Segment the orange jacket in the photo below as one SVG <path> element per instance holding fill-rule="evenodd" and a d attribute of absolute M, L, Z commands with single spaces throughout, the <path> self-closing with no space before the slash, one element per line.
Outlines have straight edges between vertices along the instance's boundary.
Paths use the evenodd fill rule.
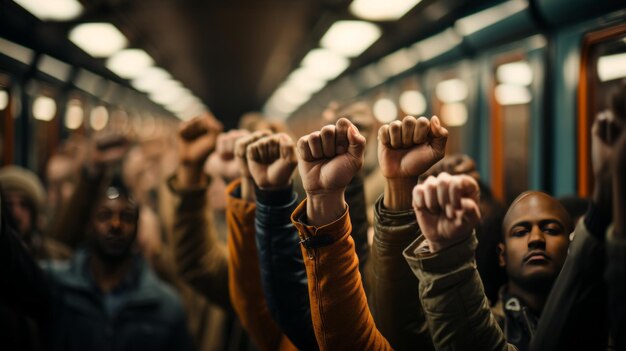
<path fill-rule="evenodd" d="M 271 351 L 278 350 L 297 350 L 281 331 L 270 315 L 262 289 L 259 262 L 255 238 L 255 203 L 246 201 L 233 195 L 240 185 L 240 180 L 235 180 L 227 188 L 227 202 L 226 213 L 228 229 L 228 237 L 227 242 L 229 254 L 228 272 L 229 276 L 229 292 L 232 305 L 242 324 L 256 344 L 259 349 Z"/>
<path fill-rule="evenodd" d="M 358 268 L 359 262 L 355 252 L 354 241 L 350 235 L 352 229 L 348 210 L 339 218 L 333 222 L 320 227 L 306 225 L 306 198 L 296 209 L 292 215 L 292 221 L 297 228 L 303 244 L 302 251 L 307 271 L 312 318 L 317 341 L 321 350 L 392 350 L 391 346 L 377 329 L 369 309 Z"/>

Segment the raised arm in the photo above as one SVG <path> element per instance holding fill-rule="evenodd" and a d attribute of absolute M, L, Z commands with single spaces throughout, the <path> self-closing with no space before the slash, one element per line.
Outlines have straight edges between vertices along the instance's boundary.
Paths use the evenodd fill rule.
<path fill-rule="evenodd" d="M 453 176 L 442 172 L 437 178 L 430 177 L 422 184 L 417 185 L 413 192 L 413 206 L 423 235 L 405 250 L 405 257 L 419 279 L 420 296 L 434 343 L 436 349 L 463 350 L 506 350 L 515 348 L 506 344 L 505 336 L 491 313 L 475 263 L 474 254 L 477 242 L 473 232 L 481 217 L 478 205 L 479 187 L 475 180 L 467 175 Z"/>
<path fill-rule="evenodd" d="M 318 344 L 321 350 L 382 350 L 391 349 L 390 345 L 377 330 L 368 307 L 358 268 L 358 260 L 355 254 L 348 211 L 344 196 L 346 186 L 362 166 L 365 139 L 347 119 L 342 118 L 334 125 L 325 126 L 322 130 L 303 137 L 298 141 L 298 150 L 300 157 L 299 168 L 307 198 L 293 213 L 292 220 L 298 229 L 302 244 L 302 251 L 307 271 L 312 320 Z"/>
<path fill-rule="evenodd" d="M 247 155 L 249 170 L 257 186 L 256 195 L 256 239 L 260 262 L 261 275 L 265 296 L 271 315 L 280 328 L 299 350 L 317 350 L 317 343 L 313 330 L 311 318 L 306 271 L 300 250 L 298 232 L 289 219 L 297 204 L 297 195 L 292 191 L 291 176 L 297 164 L 294 143 L 288 135 L 282 133 L 266 137 L 248 146 Z"/>
<path fill-rule="evenodd" d="M 426 350 L 433 348 L 423 310 L 419 298 L 419 283 L 402 255 L 403 250 L 419 236 L 420 232 L 411 204 L 411 192 L 419 177 L 444 156 L 448 132 L 441 125 L 438 118 L 434 116 L 431 121 L 424 117 L 416 118 L 409 116 L 400 121 L 395 121 L 380 128 L 378 135 L 378 157 L 381 170 L 386 180 L 383 197 L 375 203 L 375 231 L 372 252 L 372 283 L 370 287 L 370 303 L 376 324 L 381 332 L 395 349 L 404 350 L 419 348 Z"/>
<path fill-rule="evenodd" d="M 230 184 L 227 189 L 227 204 L 226 211 L 228 230 L 229 269 L 229 289 L 233 307 L 243 326 L 247 331 L 258 348 L 262 350 L 285 350 L 294 349 L 293 345 L 288 341 L 270 315 L 266 300 L 262 288 L 258 254 L 255 239 L 255 220 L 254 183 L 249 172 L 247 163 L 246 152 L 248 145 L 270 133 L 262 131 L 239 138 L 235 136 L 227 144 L 233 148 L 222 148 L 222 152 L 231 153 L 239 166 L 240 179 Z"/>
<path fill-rule="evenodd" d="M 175 175 L 168 180 L 169 189 L 173 192 L 174 217 L 173 222 L 172 245 L 178 273 L 189 285 L 215 303 L 225 308 L 230 308 L 230 303 L 228 291 L 228 272 L 227 257 L 225 247 L 219 240 L 213 227 L 207 194 L 209 179 L 203 172 L 202 167 L 209 154 L 214 150 L 217 136 L 221 130 L 221 125 L 213 116 L 204 115 L 182 123 L 178 133 L 178 148 L 180 163 Z"/>

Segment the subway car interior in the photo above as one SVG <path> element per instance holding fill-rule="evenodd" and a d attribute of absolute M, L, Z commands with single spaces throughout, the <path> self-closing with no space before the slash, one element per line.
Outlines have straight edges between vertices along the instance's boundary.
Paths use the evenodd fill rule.
<path fill-rule="evenodd" d="M 432 255 L 452 248 L 436 251 L 423 214 L 449 213 L 440 191 L 440 212 L 419 197 L 442 183 L 468 186 L 457 173 L 479 178 L 480 194 L 497 204 L 498 211 L 481 207 L 483 227 L 494 212 L 494 235 L 482 238 L 479 228 L 476 260 L 488 306 L 510 293 L 528 299 L 502 253 L 510 237 L 500 235 L 527 193 L 550 197 L 594 231 L 593 219 L 603 218 L 602 234 L 625 229 L 616 221 L 626 193 L 620 184 L 619 156 L 603 169 L 598 155 L 611 155 L 626 118 L 626 1 L 615 0 L 0 0 L 0 191 L 2 198 L 2 234 L 33 230 L 21 239 L 39 264 L 20 272 L 5 236 L 0 241 L 2 296 L 0 334 L 10 350 L 146 350 L 421 349 L 419 335 L 431 341 L 425 349 L 491 350 L 497 334 L 504 345 L 520 350 L 595 349 L 624 349 L 626 332 L 624 236 L 613 257 L 594 265 L 565 264 L 540 317 L 532 320 L 531 338 L 517 340 L 507 314 L 527 311 L 506 303 L 502 325 L 495 312 L 489 332 L 476 331 L 478 344 L 463 339 L 464 327 L 448 329 L 440 324 L 477 317 L 450 315 L 456 300 L 429 311 L 434 294 L 443 291 L 421 262 L 411 272 L 410 241 L 385 246 L 380 231 L 401 220 L 385 211 L 393 187 L 385 153 L 395 146 L 394 128 L 415 128 L 414 141 L 420 140 L 435 153 L 443 129 L 447 137 L 438 158 L 414 176 L 405 196 L 410 214 Z M 321 159 L 339 159 L 345 151 L 330 151 L 325 137 L 332 130 L 333 146 L 345 141 L 348 155 L 360 148 L 359 195 L 354 205 L 353 182 L 343 184 L 353 238 L 351 256 L 334 251 L 319 261 L 340 239 L 309 241 L 338 223 L 317 221 L 336 208 L 327 197 L 317 217 L 314 198 L 336 188 L 322 188 L 343 177 L 310 179 L 312 163 L 323 166 L 314 142 L 318 140 Z M 251 166 L 274 155 L 299 166 L 290 184 L 297 202 L 283 219 L 267 219 L 280 212 L 268 205 L 286 197 L 261 186 Z M 126 239 L 89 239 L 105 220 L 133 223 L 137 238 L 130 241 L 128 255 L 140 255 L 159 280 L 141 303 L 131 277 L 143 276 L 141 265 L 127 263 L 134 275 L 123 275 Z M 188 149 L 202 137 L 212 143 L 201 160 L 207 188 L 206 202 L 184 198 L 198 179 L 189 169 L 198 162 Z M 571 290 L 571 306 L 559 294 L 573 283 L 562 277 L 571 268 L 574 277 L 597 276 L 601 291 Z M 111 177 L 105 199 L 132 198 L 130 216 L 103 207 L 96 179 Z M 402 310 L 422 307 L 428 326 L 409 336 Z M 86 283 L 57 267 L 57 261 L 78 260 L 85 251 Z M 585 314 L 594 303 L 605 314 L 588 335 L 562 340 L 560 334 L 582 335 L 593 314 Z M 72 255 L 60 257 L 42 253 L 49 238 L 69 247 Z M 362 287 L 367 300 L 350 288 L 341 301 L 328 296 L 344 282 Z M 405 284 L 407 270 L 416 307 L 388 286 Z M 287 225 L 293 229 L 291 251 L 273 241 Z M 246 228 L 247 205 L 235 204 L 248 193 L 246 179 L 251 181 L 252 220 Z M 403 268 L 386 270 L 388 248 L 394 246 Z M 30 198 L 18 202 L 13 185 L 26 181 Z M 40 274 L 60 280 L 52 289 L 33 278 Z M 551 241 L 544 239 L 545 259 L 556 266 L 558 255 L 550 256 Z M 449 286 L 472 293 L 450 273 Z M 614 186 L 597 196 L 603 176 Z M 400 136 L 400 148 L 411 149 L 411 136 Z M 96 297 L 76 292 L 93 283 Z M 594 329 L 604 329 L 601 346 L 592 336 Z M 606 145 L 595 141 L 594 132 L 608 135 Z M 275 143 L 259 151 L 253 147 L 265 139 Z M 282 276 L 294 262 L 299 263 L 290 279 Z M 468 211 L 456 224 L 473 222 Z M 541 266 L 537 254 L 523 260 Z M 561 303 L 570 311 L 556 318 Z M 619 285 L 602 278 L 623 277 Z M 335 261 L 337 273 L 323 268 Z M 305 285 L 299 296 L 294 279 Z M 348 162 L 342 175 L 353 177 Z M 429 129 L 420 137 L 418 130 L 424 123 Z M 243 251 L 246 241 L 252 241 L 252 251 Z M 573 240 L 568 255 L 579 252 Z M 30 215 L 19 218 L 19 205 Z M 180 317 L 171 305 L 181 303 Z M 278 257 L 287 250 L 297 256 Z M 205 206 L 212 217 L 201 217 Z"/>

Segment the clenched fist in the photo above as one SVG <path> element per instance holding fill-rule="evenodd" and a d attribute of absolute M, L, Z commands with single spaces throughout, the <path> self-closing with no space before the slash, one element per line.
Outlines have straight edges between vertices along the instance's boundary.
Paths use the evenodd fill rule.
<path fill-rule="evenodd" d="M 204 163 L 209 155 L 215 148 L 217 138 L 222 129 L 222 124 L 209 114 L 205 114 L 183 123 L 180 127 L 178 134 L 178 151 L 180 163 L 177 172 L 177 178 L 180 185 L 184 187 L 195 186 L 203 183 L 204 179 L 202 169 Z"/>
<path fill-rule="evenodd" d="M 452 176 L 447 173 L 442 173 L 435 178 L 431 176 L 424 183 L 416 185 L 413 191 L 413 206 L 421 231 L 428 241 L 431 252 L 436 252 L 460 242 L 468 237 L 479 223 L 481 218 L 479 207 L 479 188 L 477 183 L 472 177 L 464 175 Z"/>
<path fill-rule="evenodd" d="M 408 116 L 401 121 L 395 121 L 379 128 L 378 137 L 378 159 L 382 173 L 387 179 L 384 190 L 383 203 L 384 207 L 391 210 L 405 210 L 411 208 L 411 198 L 410 194 L 419 177 L 444 156 L 448 132 L 440 123 L 439 119 L 434 115 L 430 121 L 424 117 L 416 118 Z"/>
<path fill-rule="evenodd" d="M 241 174 L 240 166 L 235 156 L 236 152 L 235 153 L 236 144 L 240 139 L 244 138 L 250 134 L 249 131 L 241 129 L 235 129 L 221 134 L 217 137 L 215 152 L 209 157 L 208 166 L 210 174 L 216 175 L 224 179 L 228 182 L 240 176 Z"/>
<path fill-rule="evenodd" d="M 268 190 L 284 188 L 289 185 L 291 176 L 298 162 L 295 152 L 295 147 L 291 138 L 286 133 L 279 133 L 261 139 L 248 146 L 246 154 L 250 173 L 259 188 Z"/>
<path fill-rule="evenodd" d="M 333 125 L 328 125 L 317 131 L 303 137 L 298 141 L 297 146 L 300 157 L 299 170 L 308 199 L 307 208 L 307 216 L 312 225 L 323 224 L 337 218 L 342 214 L 346 207 L 344 196 L 345 188 L 363 165 L 364 155 L 365 139 L 348 119 L 342 118 Z"/>
<path fill-rule="evenodd" d="M 417 178 L 437 162 L 443 158 L 448 135 L 448 131 L 442 126 L 438 118 L 434 115 L 430 121 L 424 117 L 416 118 L 408 116 L 401 121 L 395 121 L 380 128 L 378 134 L 379 145 L 378 152 L 378 158 L 382 173 L 387 179 L 404 178 Z"/>

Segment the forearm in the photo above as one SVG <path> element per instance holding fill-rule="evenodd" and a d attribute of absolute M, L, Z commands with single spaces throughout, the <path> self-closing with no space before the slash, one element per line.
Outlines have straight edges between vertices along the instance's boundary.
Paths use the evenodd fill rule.
<path fill-rule="evenodd" d="M 270 315 L 261 284 L 259 260 L 255 240 L 255 204 L 233 196 L 233 192 L 240 191 L 238 181 L 230 184 L 228 188 L 227 211 L 229 263 L 228 268 L 230 297 L 235 311 L 244 327 L 260 350 L 277 350 L 282 339 L 282 333 Z"/>
<path fill-rule="evenodd" d="M 403 250 L 412 243 L 420 234 L 419 228 L 413 210 L 409 209 L 402 211 L 390 211 L 383 206 L 383 196 L 375 204 L 375 220 L 374 227 L 375 231 L 371 256 L 373 273 L 369 291 L 370 305 L 377 327 L 395 349 L 400 350 L 416 349 L 425 350 L 434 349 L 424 314 L 419 298 L 419 283 L 402 255 Z"/>
<path fill-rule="evenodd" d="M 308 205 L 306 199 L 294 212 L 292 219 L 299 232 L 300 237 L 304 242 L 302 250 L 307 272 L 312 321 L 320 350 L 345 350 L 349 349 L 368 350 L 384 350 L 392 348 L 377 330 L 368 307 L 358 268 L 358 262 L 354 250 L 354 240 L 350 237 L 351 229 L 349 216 L 347 210 L 333 220 L 316 227 L 304 223 L 304 212 Z"/>
<path fill-rule="evenodd" d="M 64 244 L 73 249 L 75 249 L 83 242 L 87 224 L 92 210 L 95 205 L 93 199 L 101 189 L 104 176 L 102 173 L 95 175 L 89 175 L 85 169 L 82 173 L 77 186 L 69 201 L 61 210 L 59 215 L 53 218 L 46 235 Z"/>
<path fill-rule="evenodd" d="M 168 179 L 168 185 L 173 194 L 174 209 L 172 239 L 172 245 L 178 273 L 188 284 L 215 303 L 225 308 L 230 308 L 228 289 L 228 274 L 227 257 L 225 247 L 219 240 L 213 228 L 209 205 L 207 201 L 206 186 L 200 186 L 193 188 L 182 188 L 178 185 L 176 177 Z"/>
<path fill-rule="evenodd" d="M 300 253 L 297 249 L 299 245 L 299 239 L 297 230 L 290 221 L 290 216 L 297 204 L 297 196 L 290 187 L 276 191 L 266 191 L 257 189 L 256 194 L 257 201 L 256 220 L 256 239 L 260 259 L 262 283 L 270 312 L 273 318 L 282 330 L 298 349 L 303 350 L 317 349 L 317 345 L 311 319 L 306 270 Z"/>
<path fill-rule="evenodd" d="M 348 206 L 352 229 L 351 235 L 355 243 L 355 249 L 359 262 L 359 270 L 362 277 L 366 276 L 365 270 L 370 254 L 370 246 L 368 242 L 368 235 L 369 223 L 367 215 L 367 203 L 365 197 L 364 181 L 361 175 L 357 175 L 352 180 L 346 189 L 345 196 L 346 202 Z M 367 281 L 364 278 L 365 290 L 368 291 Z"/>
<path fill-rule="evenodd" d="M 434 254 L 426 251 L 420 246 L 424 240 L 423 235 L 406 249 L 404 255 L 419 280 L 419 289 L 421 302 L 426 316 L 434 345 L 436 349 L 489 350 L 508 350 L 510 346 L 506 342 L 505 337 L 490 310 L 476 267 L 473 256 L 477 242 L 474 235 L 464 241 Z"/>

